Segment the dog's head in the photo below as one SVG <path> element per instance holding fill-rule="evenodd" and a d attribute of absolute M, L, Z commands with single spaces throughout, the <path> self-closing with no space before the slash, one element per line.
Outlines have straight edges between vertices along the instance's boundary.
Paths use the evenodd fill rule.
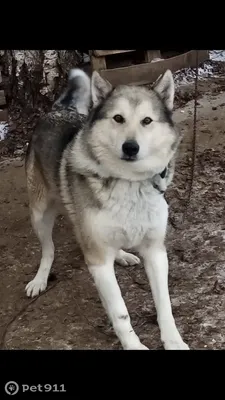
<path fill-rule="evenodd" d="M 173 156 L 179 141 L 179 137 L 172 120 L 172 114 L 174 98 L 174 83 L 171 71 L 167 70 L 161 78 L 157 80 L 153 88 L 149 90 L 143 87 L 122 85 L 112 88 L 111 84 L 103 79 L 97 72 L 93 72 L 91 83 L 91 91 L 93 107 L 88 119 L 88 130 L 90 134 L 88 140 L 91 146 L 93 154 L 100 164 L 113 175 L 122 178 L 134 180 L 138 179 L 142 179 L 145 175 L 152 176 L 163 171 Z"/>

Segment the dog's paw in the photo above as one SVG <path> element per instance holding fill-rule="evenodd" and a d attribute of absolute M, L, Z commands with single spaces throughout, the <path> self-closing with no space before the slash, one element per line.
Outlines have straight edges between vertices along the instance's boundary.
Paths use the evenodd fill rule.
<path fill-rule="evenodd" d="M 190 350 L 188 345 L 180 338 L 176 338 L 172 339 L 168 339 L 163 341 L 164 346 L 165 350 Z"/>
<path fill-rule="evenodd" d="M 39 278 L 34 278 L 33 280 L 28 283 L 25 289 L 26 292 L 28 297 L 33 297 L 37 296 L 46 289 L 47 285 L 47 281 L 43 279 Z"/>
<path fill-rule="evenodd" d="M 116 260 L 115 259 L 116 263 L 117 263 L 122 266 L 129 266 L 135 265 L 140 263 L 140 259 L 136 256 L 130 253 L 128 253 L 122 250 L 120 250 L 117 255 Z"/>
<path fill-rule="evenodd" d="M 176 326 L 173 322 L 171 323 L 167 322 L 166 326 L 163 327 L 161 334 L 161 340 L 164 346 L 165 351 L 166 350 L 189 350 L 189 349 L 188 345 L 184 342 Z"/>
<path fill-rule="evenodd" d="M 148 347 L 147 347 L 141 343 L 139 343 L 139 344 L 131 346 L 125 348 L 124 350 L 149 350 Z"/>

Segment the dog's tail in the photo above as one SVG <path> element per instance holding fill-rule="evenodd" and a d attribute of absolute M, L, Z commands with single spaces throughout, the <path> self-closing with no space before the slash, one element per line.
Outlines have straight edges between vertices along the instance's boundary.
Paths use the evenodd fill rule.
<path fill-rule="evenodd" d="M 53 110 L 60 109 L 76 108 L 77 112 L 80 114 L 88 115 L 89 110 L 91 103 L 91 85 L 89 76 L 82 70 L 78 68 L 74 68 L 69 71 L 68 78 L 68 82 L 67 87 L 65 91 L 54 103 L 52 107 Z"/>

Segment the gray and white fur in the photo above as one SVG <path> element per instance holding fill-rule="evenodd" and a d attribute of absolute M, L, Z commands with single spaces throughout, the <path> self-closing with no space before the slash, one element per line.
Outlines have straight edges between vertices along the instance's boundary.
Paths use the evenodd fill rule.
<path fill-rule="evenodd" d="M 73 227 L 75 237 L 83 253 L 86 265 L 93 279 L 105 310 L 119 339 L 123 349 L 148 349 L 141 342 L 134 330 L 114 272 L 114 261 L 124 265 L 141 263 L 139 258 L 123 250 L 136 250 L 143 258 L 144 266 L 151 288 L 156 308 L 161 337 L 165 349 L 189 349 L 181 337 L 173 317 L 168 287 L 168 261 L 166 248 L 164 242 L 167 228 L 168 208 L 163 192 L 172 179 L 174 167 L 174 159 L 181 137 L 172 118 L 174 95 L 174 84 L 172 74 L 168 69 L 151 91 L 141 87 L 120 85 L 114 88 L 95 71 L 90 79 L 82 72 L 74 69 L 69 78 L 67 90 L 54 105 L 53 110 L 40 120 L 32 136 L 26 159 L 26 170 L 31 220 L 42 247 L 42 256 L 38 272 L 32 281 L 26 285 L 27 296 L 36 296 L 47 287 L 48 278 L 54 258 L 54 245 L 52 239 L 52 230 L 59 205 L 63 203 Z"/>
<path fill-rule="evenodd" d="M 69 70 L 68 79 L 68 84 L 66 89 L 58 99 L 54 103 L 51 110 L 65 109 L 67 110 L 75 108 L 79 114 L 87 115 L 91 106 L 90 80 L 88 76 L 83 70 L 76 68 Z"/>

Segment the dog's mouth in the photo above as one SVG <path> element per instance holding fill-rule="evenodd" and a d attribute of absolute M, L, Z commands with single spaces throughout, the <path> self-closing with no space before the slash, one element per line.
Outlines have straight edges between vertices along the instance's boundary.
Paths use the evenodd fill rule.
<path fill-rule="evenodd" d="M 137 156 L 132 155 L 134 156 L 132 156 L 124 155 L 120 158 L 123 160 L 128 162 L 132 162 L 137 161 Z"/>

